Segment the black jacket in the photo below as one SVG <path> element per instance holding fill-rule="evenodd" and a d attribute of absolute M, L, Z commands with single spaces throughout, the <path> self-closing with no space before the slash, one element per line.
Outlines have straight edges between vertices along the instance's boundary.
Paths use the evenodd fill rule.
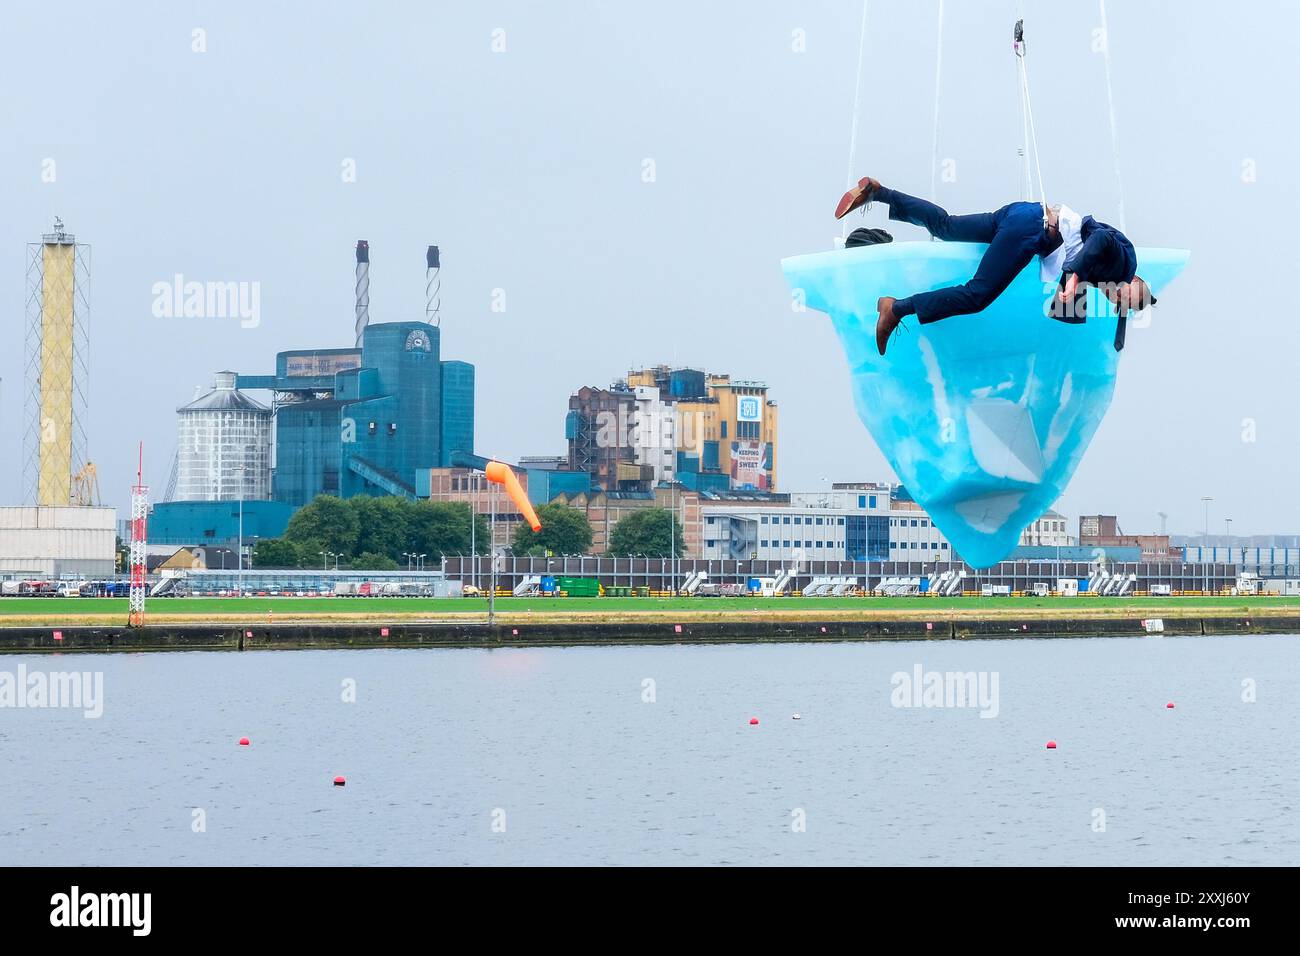
<path fill-rule="evenodd" d="M 1092 216 L 1086 216 L 1082 221 L 1080 233 L 1083 244 L 1063 266 L 1064 274 L 1075 273 L 1080 281 L 1093 284 L 1131 281 L 1135 277 L 1137 262 L 1134 247 L 1124 234 L 1110 225 L 1096 221 Z"/>

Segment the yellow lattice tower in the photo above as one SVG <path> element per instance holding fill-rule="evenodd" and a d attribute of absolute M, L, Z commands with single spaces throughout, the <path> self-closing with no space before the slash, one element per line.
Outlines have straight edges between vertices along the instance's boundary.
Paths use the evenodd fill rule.
<path fill-rule="evenodd" d="M 43 249 L 42 318 L 40 366 L 41 382 L 40 407 L 40 438 L 38 471 L 37 504 L 44 506 L 66 506 L 70 501 L 72 471 L 74 283 L 72 245 L 45 243 Z"/>
<path fill-rule="evenodd" d="M 88 249 L 63 230 L 62 222 L 56 219 L 54 232 L 43 235 L 41 243 L 29 245 L 28 334 L 28 370 L 31 378 L 28 434 L 31 440 L 28 461 L 37 506 L 66 506 L 73 502 L 73 477 L 82 463 L 81 404 L 84 389 L 88 264 Z"/>

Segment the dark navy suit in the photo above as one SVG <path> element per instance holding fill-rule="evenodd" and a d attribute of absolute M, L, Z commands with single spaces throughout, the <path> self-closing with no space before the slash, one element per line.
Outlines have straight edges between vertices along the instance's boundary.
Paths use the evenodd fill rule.
<path fill-rule="evenodd" d="M 899 318 L 915 313 L 921 323 L 931 323 L 954 315 L 978 313 L 991 304 L 1035 256 L 1048 254 L 1061 244 L 1059 237 L 1050 236 L 1044 227 L 1043 206 L 1036 202 L 1015 202 L 989 213 L 953 216 L 934 203 L 882 186 L 871 198 L 889 204 L 889 218 L 922 226 L 940 240 L 985 243 L 989 245 L 972 279 L 962 285 L 921 293 L 897 300 L 893 310 Z"/>
<path fill-rule="evenodd" d="M 1076 274 L 1080 282 L 1091 284 L 1129 282 L 1135 277 L 1137 264 L 1135 249 L 1130 241 L 1122 232 L 1107 224 L 1096 221 L 1092 216 L 1085 216 L 1082 221 L 1080 232 L 1082 246 L 1063 265 L 1064 275 Z"/>

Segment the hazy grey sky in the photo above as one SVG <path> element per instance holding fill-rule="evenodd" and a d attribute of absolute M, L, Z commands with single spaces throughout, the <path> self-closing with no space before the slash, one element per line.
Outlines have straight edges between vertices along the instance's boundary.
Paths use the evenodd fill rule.
<path fill-rule="evenodd" d="M 253 3 L 7 4 L 0 34 L 0 173 L 6 186 L 0 226 L 0 295 L 11 346 L 0 356 L 1 502 L 20 500 L 25 249 L 59 216 L 93 251 L 89 444 L 108 503 L 125 505 L 138 439 L 145 440 L 148 480 L 160 494 L 175 441 L 175 408 L 222 368 L 267 373 L 278 349 L 352 344 L 354 241 L 371 241 L 371 321 L 421 318 L 424 310 L 424 246 L 443 247 L 443 355 L 478 365 L 478 451 L 504 457 L 562 452 L 566 397 L 581 384 L 604 385 L 631 367 L 670 361 L 767 381 L 781 408 L 780 484 L 786 489 L 893 476 L 853 409 L 846 366 L 828 318 L 791 311 L 778 259 L 827 248 L 840 230 L 831 215 L 846 179 L 861 4 L 841 3 Z M 1129 235 L 1137 245 L 1190 247 L 1191 267 L 1163 296 L 1151 329 L 1131 331 L 1112 407 L 1058 509 L 1117 513 L 1127 532 L 1152 530 L 1164 510 L 1175 532 L 1201 529 L 1201 495 L 1212 495 L 1211 531 L 1294 531 L 1298 528 L 1297 317 L 1280 295 L 1294 274 L 1297 156 L 1294 4 L 1248 0 L 1234 5 L 1110 0 L 1108 8 Z M 1026 17 L 1038 134 L 1049 198 L 1115 223 L 1118 212 L 1101 56 L 1092 51 L 1096 1 L 946 2 L 939 155 L 956 161 L 957 181 L 939 184 L 939 200 L 958 213 L 994 208 L 1017 197 L 1019 122 L 1010 32 L 1019 6 Z M 924 194 L 930 181 L 937 0 L 871 0 L 856 172 Z M 188 279 L 260 282 L 261 324 L 248 330 L 233 319 L 155 319 L 151 287 L 179 272 Z M 491 312 L 493 289 L 505 289 L 506 312 Z M 41 181 L 45 160 L 54 159 L 55 183 Z M 194 29 L 205 30 L 206 52 L 194 52 Z M 642 181 L 644 160 L 654 160 L 655 182 Z M 896 238 L 921 238 L 920 231 L 898 225 Z M 1243 441 L 1244 419 L 1254 420 L 1255 441 Z"/>

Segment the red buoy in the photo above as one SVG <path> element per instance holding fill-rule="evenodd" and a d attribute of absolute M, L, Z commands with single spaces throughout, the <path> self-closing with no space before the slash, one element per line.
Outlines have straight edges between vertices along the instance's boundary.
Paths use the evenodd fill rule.
<path fill-rule="evenodd" d="M 1046 745 L 1046 749 L 1057 749 L 1057 744 L 1055 740 L 1049 740 Z"/>
<path fill-rule="evenodd" d="M 1166 704 L 1166 708 L 1169 709 L 1174 709 L 1175 707 L 1175 703 L 1171 701 Z"/>
<path fill-rule="evenodd" d="M 250 746 L 250 741 L 248 737 L 241 737 L 238 743 L 241 746 Z"/>
<path fill-rule="evenodd" d="M 341 776 L 336 776 L 333 781 L 333 785 L 336 786 L 341 787 L 346 785 L 346 781 L 345 777 Z"/>
<path fill-rule="evenodd" d="M 750 725 L 758 725 L 760 720 L 756 717 L 751 717 L 749 721 Z"/>

